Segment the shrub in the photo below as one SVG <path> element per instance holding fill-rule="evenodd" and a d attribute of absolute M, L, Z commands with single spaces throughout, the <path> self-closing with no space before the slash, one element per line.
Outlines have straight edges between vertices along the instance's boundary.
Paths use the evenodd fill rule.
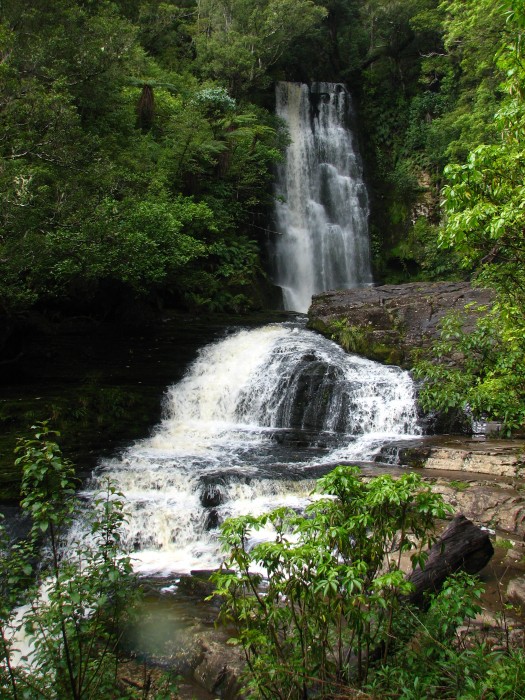
<path fill-rule="evenodd" d="M 373 656 L 387 657 L 399 620 L 402 596 L 412 589 L 400 568 L 402 553 L 410 551 L 413 564 L 424 561 L 424 550 L 431 543 L 434 519 L 443 517 L 448 511 L 440 496 L 431 492 L 416 474 L 406 474 L 396 480 L 389 476 L 380 476 L 368 482 L 361 480 L 356 467 L 339 467 L 319 481 L 320 499 L 307 506 L 304 516 L 283 507 L 261 517 L 244 516 L 227 521 L 222 528 L 223 543 L 229 554 L 224 570 L 215 575 L 216 593 L 224 597 L 224 615 L 237 626 L 236 642 L 242 644 L 248 663 L 247 687 L 250 698 L 280 698 L 333 697 L 351 684 L 362 685 L 367 681 Z M 250 546 L 252 533 L 270 525 L 275 530 L 274 540 Z M 262 568 L 268 580 L 256 572 Z"/>
<path fill-rule="evenodd" d="M 0 553 L 0 695 L 17 700 L 25 698 L 51 700 L 130 697 L 119 688 L 117 673 L 117 646 L 135 589 L 130 559 L 123 551 L 120 540 L 121 527 L 125 517 L 122 497 L 110 484 L 94 499 L 87 514 L 89 536 L 66 544 L 66 539 L 79 505 L 76 497 L 72 466 L 62 458 L 59 447 L 52 439 L 54 435 L 45 424 L 40 424 L 33 439 L 19 439 L 16 462 L 23 470 L 21 507 L 31 518 L 31 530 L 26 540 L 10 543 L 5 530 L 1 529 L 3 544 Z M 18 664 L 14 633 L 23 631 L 30 642 L 31 650 Z"/>

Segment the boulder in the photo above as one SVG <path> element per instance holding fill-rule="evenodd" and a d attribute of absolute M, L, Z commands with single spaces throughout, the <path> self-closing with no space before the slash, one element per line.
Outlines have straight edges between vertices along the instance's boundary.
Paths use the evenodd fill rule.
<path fill-rule="evenodd" d="M 400 285 L 387 285 L 354 289 L 331 291 L 314 296 L 308 314 L 308 326 L 341 344 L 347 350 L 381 362 L 410 367 L 414 349 L 428 346 L 439 335 L 439 324 L 444 315 L 453 310 L 462 311 L 467 304 L 490 306 L 493 299 L 493 291 L 473 288 L 468 282 L 417 282 Z M 467 314 L 463 329 L 467 332 L 474 327 L 476 314 Z"/>
<path fill-rule="evenodd" d="M 203 507 L 208 508 L 213 508 L 219 506 L 223 502 L 224 498 L 224 494 L 221 488 L 218 484 L 209 483 L 205 485 L 201 493 L 200 500 Z"/>
<path fill-rule="evenodd" d="M 243 652 L 239 647 L 228 646 L 221 642 L 209 639 L 204 637 L 201 641 L 202 651 L 201 661 L 194 670 L 194 678 L 201 686 L 213 694 L 218 694 L 226 700 L 237 700 L 242 697 L 240 677 L 245 666 L 246 662 Z"/>

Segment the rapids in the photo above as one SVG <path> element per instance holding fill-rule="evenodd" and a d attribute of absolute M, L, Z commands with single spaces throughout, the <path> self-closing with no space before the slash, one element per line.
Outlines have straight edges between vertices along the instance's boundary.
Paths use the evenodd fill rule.
<path fill-rule="evenodd" d="M 107 476 L 126 497 L 129 517 L 124 542 L 134 553 L 136 570 L 147 575 L 165 575 L 215 567 L 221 562 L 217 527 L 227 517 L 244 513 L 259 514 L 279 505 L 301 508 L 307 503 L 320 467 L 342 462 L 370 460 L 384 443 L 418 433 L 414 388 L 409 374 L 395 367 L 385 366 L 344 352 L 339 346 L 298 324 L 287 323 L 231 332 L 219 341 L 204 347 L 181 381 L 166 390 L 163 419 L 149 438 L 136 442 L 116 458 L 102 461 L 95 473 L 86 496 Z"/>

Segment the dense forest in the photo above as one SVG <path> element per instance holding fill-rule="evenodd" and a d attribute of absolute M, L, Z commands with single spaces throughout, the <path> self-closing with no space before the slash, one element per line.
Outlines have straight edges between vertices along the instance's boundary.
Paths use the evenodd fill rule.
<path fill-rule="evenodd" d="M 470 193 L 461 191 L 463 170 L 450 167 L 454 163 L 481 170 L 490 160 L 496 176 L 510 167 L 519 180 L 519 128 L 522 71 L 517 37 L 521 19 L 500 3 L 426 0 L 305 0 L 145 2 L 22 2 L 7 0 L 1 6 L 1 167 L 2 215 L 0 303 L 3 314 L 13 315 L 31 308 L 110 311 L 117 300 L 141 296 L 187 309 L 236 310 L 264 304 L 265 246 L 271 227 L 273 165 L 280 159 L 288 136 L 272 114 L 275 80 L 344 80 L 357 102 L 363 155 L 372 199 L 371 230 L 377 281 L 397 281 L 458 275 L 458 261 L 470 275 L 494 248 L 479 232 L 475 241 L 467 235 L 468 223 L 457 216 Z M 439 194 L 448 181 L 445 209 L 453 222 L 445 236 L 453 252 L 437 242 L 443 214 Z M 500 216 L 498 206 L 513 184 L 509 181 L 491 204 Z M 493 146 L 502 147 L 496 163 L 491 156 Z M 468 157 L 482 143 L 486 149 Z"/>
<path fill-rule="evenodd" d="M 423 411 L 470 412 L 470 417 L 499 420 L 511 436 L 525 426 L 525 9 L 522 0 L 32 0 L 0 0 L 0 364 L 12 367 L 23 353 L 9 343 L 19 329 L 70 318 L 117 322 L 142 310 L 174 309 L 193 319 L 279 307 L 279 295 L 272 282 L 270 244 L 274 235 L 274 175 L 290 138 L 284 123 L 273 114 L 277 81 L 343 82 L 351 93 L 370 204 L 370 238 L 376 283 L 462 279 L 494 291 L 493 306 L 468 310 L 478 323 L 465 334 L 461 313 L 444 318 L 441 339 L 412 359 Z M 226 521 L 221 536 L 240 577 L 227 568 L 213 578 L 246 653 L 250 698 L 279 698 L 523 698 L 525 667 L 523 647 L 513 648 L 501 591 L 501 641 L 472 644 L 456 631 L 480 613 L 481 586 L 466 574 L 451 579 L 418 610 L 405 603 L 412 589 L 401 570 L 402 554 L 424 565 L 424 546 L 435 541 L 434 520 L 448 518 L 451 510 L 415 474 L 362 480 L 353 467 L 340 467 L 318 482 L 319 500 L 308 507 L 306 519 L 292 508 Z M 130 556 L 122 548 L 121 530 L 126 517 L 123 497 L 109 481 L 85 520 L 93 546 L 80 536 L 73 542 L 76 558 L 65 556 L 67 534 L 84 502 L 75 498 L 78 482 L 55 437 L 60 410 L 53 410 L 30 439 L 19 438 L 14 466 L 22 486 L 20 506 L 29 514 L 28 537 L 13 544 L 0 524 L 0 695 L 12 698 L 176 698 L 171 678 L 154 687 L 146 665 L 141 682 L 123 686 L 119 655 L 121 630 L 138 592 Z M 105 414 L 130 413 L 129 395 L 93 376 L 90 384 L 70 386 L 75 401 L 60 411 L 75 432 L 96 413 L 97 446 L 107 429 Z M 10 664 L 16 645 L 8 630 L 15 623 L 33 637 L 37 660 L 30 670 Z M 272 524 L 278 539 L 247 549 L 248 532 Z M 272 584 L 260 596 L 253 563 L 264 563 Z M 7 403 L 0 422 L 13 425 L 18 414 Z M 14 620 L 16 605 L 30 601 L 24 622 Z M 49 576 L 49 601 L 38 589 Z M 47 556 L 41 547 L 44 536 L 50 542 Z"/>
<path fill-rule="evenodd" d="M 424 405 L 451 410 L 468 402 L 475 412 L 504 419 L 511 428 L 523 423 L 523 229 L 524 11 L 520 1 L 398 0 L 194 0 L 172 3 L 155 0 L 23 2 L 4 0 L 0 14 L 1 238 L 0 310 L 3 342 L 19 319 L 36 312 L 47 317 L 82 314 L 112 319 L 141 299 L 147 306 L 210 312 L 234 312 L 279 306 L 268 263 L 268 243 L 272 239 L 273 171 L 289 139 L 283 124 L 273 115 L 275 81 L 342 81 L 353 95 L 371 204 L 370 231 L 376 283 L 465 278 L 496 289 L 499 300 L 488 322 L 482 319 L 474 338 L 464 339 L 452 322 L 429 364 L 423 357 L 419 372 L 428 379 Z M 471 359 L 452 376 L 447 357 L 458 352 Z"/>

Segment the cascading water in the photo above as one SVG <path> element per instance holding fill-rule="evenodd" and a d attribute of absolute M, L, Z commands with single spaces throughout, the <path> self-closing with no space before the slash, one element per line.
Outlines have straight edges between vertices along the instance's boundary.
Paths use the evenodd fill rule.
<path fill-rule="evenodd" d="M 216 527 L 225 517 L 245 513 L 259 514 L 281 504 L 299 508 L 305 505 L 320 464 L 328 465 L 338 461 L 368 460 L 385 442 L 418 432 L 413 384 L 407 372 L 346 354 L 340 347 L 314 333 L 290 323 L 237 332 L 203 349 L 181 382 L 167 390 L 164 419 L 152 437 L 130 447 L 120 458 L 100 464 L 93 486 L 106 476 L 124 493 L 130 509 L 126 533 L 127 546 L 135 550 L 137 571 L 161 574 L 215 567 L 220 561 Z"/>
<path fill-rule="evenodd" d="M 127 545 L 134 550 L 137 571 L 152 574 L 184 573 L 192 569 L 214 568 L 221 562 L 216 528 L 226 517 L 246 513 L 257 515 L 281 504 L 301 509 L 307 503 L 315 478 L 339 462 L 370 460 L 385 443 L 418 432 L 413 385 L 407 372 L 346 354 L 340 347 L 296 324 L 281 324 L 237 332 L 203 349 L 181 382 L 167 390 L 164 419 L 151 438 L 137 443 L 116 459 L 102 463 L 93 478 L 93 489 L 107 476 L 126 497 L 130 514 L 125 535 Z M 333 288 L 346 288 L 371 282 L 367 228 L 368 204 L 358 155 L 347 122 L 351 99 L 343 86 L 321 83 L 310 86 L 283 83 L 278 86 L 278 114 L 288 122 L 292 141 L 278 179 L 277 226 L 282 233 L 276 244 L 277 283 L 283 286 L 286 308 L 306 312 L 313 293 Z"/>
<path fill-rule="evenodd" d="M 277 87 L 277 114 L 287 122 L 291 140 L 284 163 L 278 168 L 276 190 L 276 227 L 279 234 L 275 244 L 275 283 L 282 287 L 285 309 L 306 312 L 314 294 L 331 289 L 349 288 L 372 283 L 368 231 L 368 200 L 357 145 L 348 125 L 351 103 L 349 94 L 342 84 L 315 83 L 310 86 L 293 83 L 279 83 Z"/>

